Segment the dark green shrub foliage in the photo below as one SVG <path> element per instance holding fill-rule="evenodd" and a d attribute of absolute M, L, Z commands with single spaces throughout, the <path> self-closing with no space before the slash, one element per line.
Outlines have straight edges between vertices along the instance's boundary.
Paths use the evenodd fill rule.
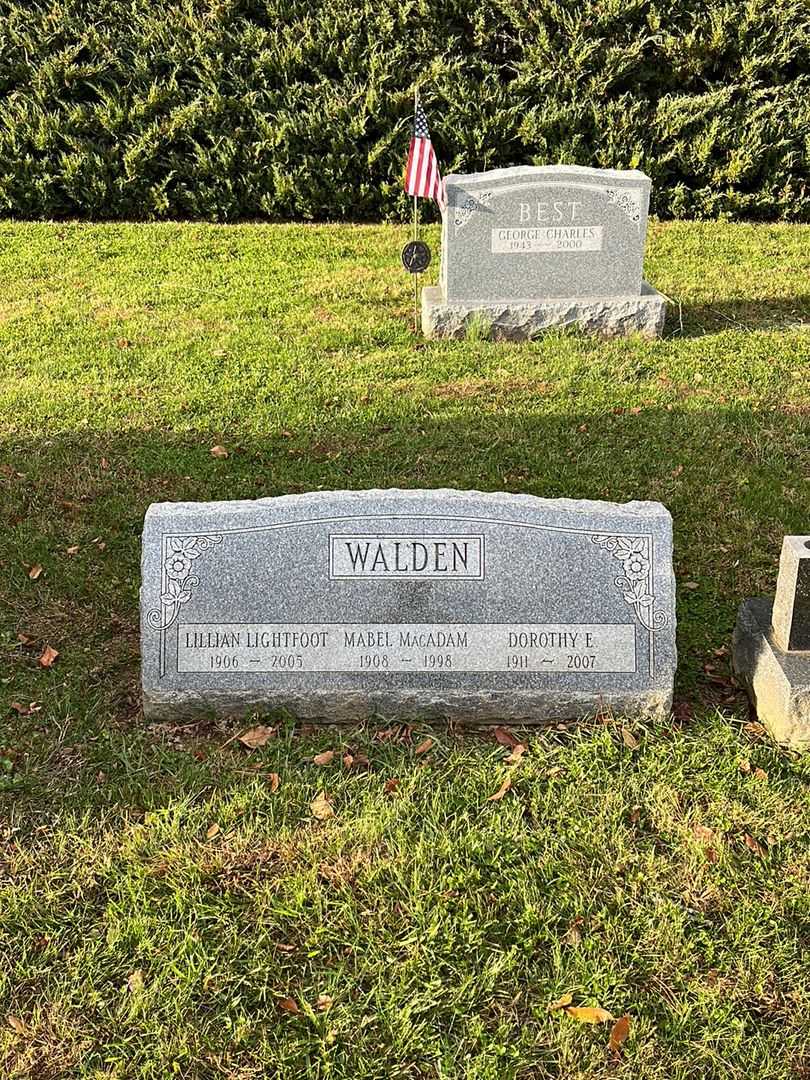
<path fill-rule="evenodd" d="M 653 178 L 654 210 L 662 216 L 717 216 L 810 221 L 810 2 L 803 0 L 236 0 L 0 0 L 0 213 L 25 217 L 355 219 L 401 217 L 408 209 L 400 184 L 408 142 L 414 78 L 418 75 L 439 158 L 446 173 L 520 163 L 566 162 L 645 169 Z"/>

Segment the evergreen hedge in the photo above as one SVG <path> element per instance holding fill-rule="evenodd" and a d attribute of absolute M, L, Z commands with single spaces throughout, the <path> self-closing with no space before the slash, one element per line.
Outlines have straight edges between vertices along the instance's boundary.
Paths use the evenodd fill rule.
<path fill-rule="evenodd" d="M 443 171 L 466 171 L 518 163 L 572 162 L 614 167 L 640 167 L 653 177 L 653 210 L 662 216 L 810 221 L 810 2 L 802 0 L 332 0 L 0 0 L 0 214 L 31 217 L 365 220 L 405 216 L 408 205 L 401 188 L 417 76 Z"/>

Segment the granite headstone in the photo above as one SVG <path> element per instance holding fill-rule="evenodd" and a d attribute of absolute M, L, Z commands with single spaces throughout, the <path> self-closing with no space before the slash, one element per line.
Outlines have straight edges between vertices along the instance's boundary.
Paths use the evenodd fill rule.
<path fill-rule="evenodd" d="M 649 336 L 660 335 L 665 315 L 665 300 L 642 279 L 651 180 L 639 170 L 605 170 L 563 166 L 520 166 L 446 178 L 447 207 L 443 214 L 440 284 L 422 291 L 423 330 L 428 336 L 461 337 L 475 321 L 495 337 L 526 338 L 551 325 L 574 323 L 610 336 L 635 330 Z"/>
<path fill-rule="evenodd" d="M 670 708 L 676 658 L 671 516 L 662 505 L 648 501 L 618 504 L 448 490 L 372 490 L 314 493 L 240 502 L 153 504 L 146 514 L 142 553 L 141 632 L 144 708 L 150 718 L 184 717 L 210 713 L 233 715 L 282 706 L 300 717 L 332 719 L 450 717 L 473 720 L 558 720 L 612 709 L 623 715 L 662 715 Z"/>
<path fill-rule="evenodd" d="M 786 536 L 783 541 L 775 600 L 752 598 L 745 601 L 740 608 L 733 638 L 733 661 L 735 670 L 745 685 L 760 720 L 778 742 L 800 749 L 810 749 L 810 536 Z"/>

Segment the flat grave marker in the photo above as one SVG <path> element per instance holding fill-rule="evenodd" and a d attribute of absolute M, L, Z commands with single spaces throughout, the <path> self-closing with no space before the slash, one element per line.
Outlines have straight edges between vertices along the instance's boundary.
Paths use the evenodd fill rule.
<path fill-rule="evenodd" d="M 610 707 L 623 714 L 661 715 L 670 707 L 676 656 L 671 517 L 661 504 L 580 502 L 495 493 L 390 490 L 322 492 L 245 502 L 154 504 L 146 514 L 142 554 L 141 631 L 144 708 L 149 717 L 168 718 L 212 713 L 233 715 L 283 706 L 298 716 L 338 720 L 368 717 L 551 720 L 582 716 Z"/>

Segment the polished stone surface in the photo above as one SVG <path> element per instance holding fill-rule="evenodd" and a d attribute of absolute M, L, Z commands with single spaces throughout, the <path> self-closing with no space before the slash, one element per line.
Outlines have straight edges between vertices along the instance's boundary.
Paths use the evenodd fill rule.
<path fill-rule="evenodd" d="M 448 208 L 443 216 L 440 288 L 447 303 L 507 301 L 510 306 L 536 300 L 639 296 L 641 292 L 650 185 L 649 177 L 637 170 L 604 170 L 568 165 L 520 166 L 470 174 L 451 174 L 446 177 Z"/>
<path fill-rule="evenodd" d="M 350 720 L 372 715 L 395 718 L 452 717 L 468 720 L 546 721 L 590 715 L 606 708 L 625 715 L 663 715 L 670 708 L 676 659 L 671 516 L 661 504 L 648 502 L 618 504 L 448 490 L 318 492 L 247 502 L 153 504 L 146 514 L 142 553 L 141 632 L 144 708 L 148 717 L 171 718 L 214 713 L 231 715 L 282 707 L 301 717 Z"/>

